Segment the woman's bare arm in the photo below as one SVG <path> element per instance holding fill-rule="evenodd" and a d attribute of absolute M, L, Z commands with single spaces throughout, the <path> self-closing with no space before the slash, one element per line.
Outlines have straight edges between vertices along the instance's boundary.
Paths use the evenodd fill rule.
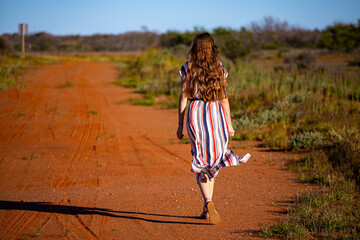
<path fill-rule="evenodd" d="M 178 124 L 177 137 L 180 139 L 182 139 L 184 135 L 183 134 L 183 129 L 185 110 L 187 102 L 187 97 L 183 94 L 184 86 L 184 81 L 182 78 L 181 85 L 181 91 L 179 99 L 178 114 Z"/>
<path fill-rule="evenodd" d="M 234 136 L 235 131 L 234 131 L 231 120 L 230 108 L 228 99 L 227 97 L 225 98 L 220 100 L 221 105 L 224 109 L 228 120 L 229 126 L 229 134 L 230 136 Z"/>

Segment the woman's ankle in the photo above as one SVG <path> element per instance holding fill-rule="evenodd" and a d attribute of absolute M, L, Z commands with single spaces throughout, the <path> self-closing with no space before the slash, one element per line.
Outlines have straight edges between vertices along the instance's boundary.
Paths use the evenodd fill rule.
<path fill-rule="evenodd" d="M 205 198 L 204 201 L 204 205 L 205 205 L 209 202 L 213 200 L 209 198 Z"/>

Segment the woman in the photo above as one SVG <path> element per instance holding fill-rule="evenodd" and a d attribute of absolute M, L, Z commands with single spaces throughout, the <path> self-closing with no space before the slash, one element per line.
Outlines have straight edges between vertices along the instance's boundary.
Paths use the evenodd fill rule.
<path fill-rule="evenodd" d="M 178 110 L 179 116 L 177 135 L 179 139 L 183 138 L 183 128 L 184 114 L 188 98 L 190 102 L 186 123 L 186 126 L 191 145 L 192 161 L 192 171 L 196 173 L 197 181 L 204 199 L 204 207 L 200 218 L 209 219 L 212 224 L 216 224 L 220 222 L 220 215 L 216 212 L 214 204 L 212 200 L 214 185 L 214 179 L 222 167 L 238 165 L 247 161 L 251 154 L 247 154 L 241 159 L 231 151 L 227 149 L 228 136 L 234 136 L 234 130 L 231 123 L 230 109 L 228 99 L 225 92 L 227 84 L 226 79 L 228 74 L 219 59 L 219 49 L 214 43 L 212 36 L 206 32 L 195 35 L 188 54 L 188 61 L 182 65 L 180 72 L 181 78 L 181 91 Z"/>

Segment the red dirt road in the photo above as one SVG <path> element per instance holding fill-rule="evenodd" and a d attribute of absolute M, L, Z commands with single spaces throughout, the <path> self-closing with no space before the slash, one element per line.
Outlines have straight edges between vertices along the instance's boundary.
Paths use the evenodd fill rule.
<path fill-rule="evenodd" d="M 29 71 L 21 78 L 28 84 L 25 89 L 0 91 L 0 239 L 40 238 L 49 239 L 209 239 L 258 239 L 259 223 L 273 222 L 282 217 L 292 198 L 305 189 L 306 185 L 297 183 L 296 177 L 284 168 L 285 159 L 290 155 L 258 148 L 249 142 L 247 149 L 235 148 L 235 152 L 241 156 L 249 151 L 253 156 L 249 162 L 238 167 L 226 168 L 221 170 L 216 180 L 214 201 L 222 218 L 221 224 L 214 226 L 198 218 L 202 208 L 202 200 L 194 175 L 190 170 L 190 144 L 181 144 L 176 138 L 177 110 L 166 110 L 155 107 L 134 106 L 127 103 L 129 97 L 138 98 L 131 90 L 118 87 L 112 84 L 118 75 L 113 63 L 91 62 L 67 62 L 60 64 L 43 66 Z M 73 82 L 74 86 L 64 87 L 67 82 Z M 230 147 L 240 143 L 231 142 Z"/>

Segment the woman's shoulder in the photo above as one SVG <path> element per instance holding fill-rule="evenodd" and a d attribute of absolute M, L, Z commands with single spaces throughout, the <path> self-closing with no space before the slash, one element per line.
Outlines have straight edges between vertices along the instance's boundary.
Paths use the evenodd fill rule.
<path fill-rule="evenodd" d="M 219 62 L 222 68 L 225 78 L 227 78 L 228 77 L 228 73 L 224 65 L 220 60 Z"/>
<path fill-rule="evenodd" d="M 181 67 L 181 69 L 187 70 L 189 62 L 190 61 L 188 61 L 184 62 L 184 63 Z"/>
<path fill-rule="evenodd" d="M 181 76 L 183 79 L 187 77 L 186 76 L 188 65 L 188 61 L 184 63 L 181 67 L 179 72 Z"/>

